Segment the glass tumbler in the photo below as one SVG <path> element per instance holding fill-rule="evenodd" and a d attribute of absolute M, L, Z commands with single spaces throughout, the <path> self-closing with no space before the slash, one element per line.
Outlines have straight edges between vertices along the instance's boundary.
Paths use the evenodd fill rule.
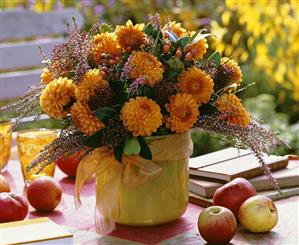
<path fill-rule="evenodd" d="M 25 184 L 28 184 L 35 179 L 40 176 L 49 176 L 53 177 L 55 169 L 55 164 L 54 162 L 47 166 L 42 170 L 38 174 L 39 166 L 29 169 L 28 168 L 33 160 L 38 156 L 40 152 L 46 145 L 50 143 L 58 137 L 58 130 L 50 129 L 31 129 L 27 130 L 19 131 L 17 135 L 18 154 L 21 165 L 21 168 Z"/>
<path fill-rule="evenodd" d="M 13 132 L 9 131 L 12 124 L 11 122 L 1 122 L 0 125 L 0 172 L 4 172 L 6 169 L 7 165 L 10 155 L 12 140 L 12 133 Z"/>

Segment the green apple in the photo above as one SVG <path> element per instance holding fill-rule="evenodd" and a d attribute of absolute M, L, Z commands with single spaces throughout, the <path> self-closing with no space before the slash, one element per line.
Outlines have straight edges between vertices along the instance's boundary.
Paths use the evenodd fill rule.
<path fill-rule="evenodd" d="M 238 215 L 239 220 L 242 225 L 251 232 L 258 233 L 270 231 L 278 222 L 278 212 L 276 207 L 273 201 L 267 197 L 259 195 L 248 198 L 241 206 Z"/>

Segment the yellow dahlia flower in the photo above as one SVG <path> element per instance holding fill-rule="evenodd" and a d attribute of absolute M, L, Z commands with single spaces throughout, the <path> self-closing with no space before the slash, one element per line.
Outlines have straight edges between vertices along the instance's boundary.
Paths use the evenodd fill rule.
<path fill-rule="evenodd" d="M 162 64 L 156 57 L 146 52 L 142 51 L 138 51 L 138 52 L 133 53 L 129 61 L 129 67 L 131 68 L 129 73 L 129 77 L 127 78 L 134 78 L 144 77 L 146 81 L 144 82 L 148 85 L 152 87 L 157 84 L 157 83 L 163 79 L 163 72 L 164 72 Z"/>
<path fill-rule="evenodd" d="M 91 135 L 96 132 L 102 129 L 105 125 L 98 119 L 95 116 L 90 109 L 88 105 L 80 102 L 76 102 L 71 108 L 71 114 L 74 121 L 76 125 L 79 129 L 82 132 L 86 135 Z"/>
<path fill-rule="evenodd" d="M 72 80 L 65 78 L 60 77 L 60 78 L 54 80 L 49 83 L 42 92 L 40 98 L 40 105 L 43 111 L 49 115 L 50 117 L 57 118 L 61 118 L 65 116 L 69 112 L 66 108 L 66 106 L 70 103 L 73 98 L 74 100 L 74 86 Z"/>
<path fill-rule="evenodd" d="M 125 103 L 121 111 L 121 118 L 125 127 L 128 131 L 132 132 L 134 136 L 148 136 L 157 131 L 157 130 L 162 124 L 162 116 L 159 105 L 152 100 L 145 97 L 136 97 L 135 99 L 131 98 L 129 101 Z"/>
<path fill-rule="evenodd" d="M 41 78 L 40 82 L 41 80 L 41 83 L 46 84 L 50 83 L 53 79 L 54 80 L 53 76 L 52 75 L 48 69 L 49 68 L 44 68 L 40 77 Z"/>
<path fill-rule="evenodd" d="M 178 81 L 178 85 L 179 89 L 181 92 L 191 94 L 195 99 L 199 105 L 203 103 L 207 103 L 210 99 L 210 98 L 213 93 L 213 88 L 214 84 L 212 78 L 211 80 L 210 76 L 200 69 L 195 67 L 191 67 L 180 75 Z"/>
<path fill-rule="evenodd" d="M 98 89 L 105 88 L 109 86 L 108 82 L 104 79 L 103 78 L 99 70 L 100 69 L 92 69 L 94 70 L 90 70 L 86 73 L 85 73 L 80 82 L 75 88 L 75 96 L 78 101 L 85 102 L 89 102 L 90 98 L 96 95 Z"/>
<path fill-rule="evenodd" d="M 125 26 L 117 26 L 115 32 L 115 34 L 117 38 L 117 40 L 121 47 L 125 49 L 126 51 L 129 47 L 133 50 L 137 49 L 142 45 L 144 44 L 145 40 L 145 35 L 143 31 L 144 27 L 144 24 L 137 24 L 134 26 L 131 20 L 128 20 Z"/>
<path fill-rule="evenodd" d="M 116 38 L 114 34 L 105 32 L 105 33 L 98 34 L 93 37 L 92 55 L 93 60 L 96 64 L 100 64 L 102 60 L 102 54 L 108 54 L 113 57 L 119 57 L 121 54 L 121 48 L 116 40 Z"/>
<path fill-rule="evenodd" d="M 169 26 L 167 25 L 166 24 L 163 28 L 163 31 L 165 31 L 169 29 L 170 27 L 170 31 L 174 33 L 175 34 L 177 35 L 175 36 L 182 37 L 187 36 L 188 34 L 187 30 L 181 26 L 181 23 L 177 23 L 174 21 L 172 22 L 171 22 Z"/>
<path fill-rule="evenodd" d="M 228 93 L 229 94 L 224 94 L 222 95 L 216 100 L 215 105 L 219 111 L 224 113 L 225 114 L 221 116 L 221 119 L 226 121 L 231 124 L 239 125 L 245 127 L 249 124 L 250 120 L 250 118 L 249 114 L 241 103 L 240 99 L 234 94 Z"/>
<path fill-rule="evenodd" d="M 231 81 L 239 86 L 242 81 L 242 73 L 240 68 L 237 63 L 233 60 L 226 57 L 223 57 L 221 60 L 221 64 L 222 70 L 230 70 L 231 72 Z"/>
<path fill-rule="evenodd" d="M 204 38 L 199 41 L 195 42 L 195 43 L 190 45 L 190 50 L 194 60 L 202 59 L 204 55 L 205 54 L 208 47 L 207 40 Z"/>
<path fill-rule="evenodd" d="M 184 132 L 190 129 L 194 124 L 199 116 L 198 105 L 192 95 L 181 93 L 176 94 L 170 97 L 170 103 L 165 105 L 165 107 L 170 114 L 170 115 L 166 120 L 166 127 L 170 129 L 175 132 L 179 133 Z"/>

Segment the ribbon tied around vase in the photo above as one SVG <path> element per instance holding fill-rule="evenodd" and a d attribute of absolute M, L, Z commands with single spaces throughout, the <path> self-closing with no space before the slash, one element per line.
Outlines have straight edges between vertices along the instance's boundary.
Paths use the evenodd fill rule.
<path fill-rule="evenodd" d="M 80 192 L 85 182 L 95 174 L 96 178 L 96 196 L 95 219 L 97 232 L 101 234 L 107 234 L 111 232 L 115 229 L 115 224 L 120 214 L 120 190 L 121 185 L 126 185 L 132 187 L 138 186 L 153 180 L 159 176 L 163 170 L 159 163 L 164 160 L 177 160 L 189 157 L 192 153 L 193 147 L 190 134 L 190 131 L 184 133 L 165 136 L 147 137 L 147 141 L 152 153 L 152 160 L 147 160 L 137 155 L 123 155 L 121 164 L 115 158 L 112 150 L 105 146 L 96 149 L 90 154 L 85 156 L 81 161 L 78 167 L 77 172 L 75 186 L 75 202 L 76 208 L 81 207 Z"/>

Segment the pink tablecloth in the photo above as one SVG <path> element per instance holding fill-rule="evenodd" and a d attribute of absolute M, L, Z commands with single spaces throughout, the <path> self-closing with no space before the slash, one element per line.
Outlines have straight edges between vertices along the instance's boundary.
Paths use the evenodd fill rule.
<path fill-rule="evenodd" d="M 95 197 L 95 183 L 92 181 L 84 186 L 81 193 L 82 208 L 76 210 L 74 203 L 74 179 L 67 177 L 56 167 L 54 178 L 59 181 L 63 189 L 63 196 L 60 205 L 51 213 L 38 212 L 31 208 L 28 218 L 34 218 L 47 216 L 57 223 L 59 224 L 76 228 L 80 230 L 84 230 L 95 231 L 94 219 Z M 117 225 L 117 229 L 111 234 L 111 236 L 138 242 L 148 244 L 155 244 L 184 232 L 193 229 L 197 229 L 197 218 L 200 211 L 201 207 L 191 204 L 189 204 L 187 212 L 178 220 L 167 224 L 151 227 L 134 227 L 122 225 Z M 20 168 L 20 163 L 16 160 L 11 160 L 8 165 L 8 171 L 4 174 L 7 179 L 9 179 L 13 192 L 18 193 L 24 193 L 24 184 Z"/>
<path fill-rule="evenodd" d="M 197 219 L 202 208 L 196 205 L 189 204 L 187 211 L 180 219 L 167 224 L 151 227 L 133 227 L 121 225 L 117 225 L 117 229 L 107 237 L 102 239 L 107 239 L 120 238 L 124 240 L 119 240 L 107 244 L 118 244 L 122 241 L 126 244 L 132 244 L 133 241 L 145 244 L 155 244 L 160 243 L 161 245 L 178 244 L 206 244 L 199 235 L 197 229 Z M 78 231 L 90 231 L 92 232 L 84 235 L 91 240 L 83 242 L 83 244 L 106 244 L 104 240 L 98 241 L 98 236 L 94 235 L 91 239 L 91 234 L 95 234 L 94 216 L 95 198 L 95 186 L 93 181 L 84 186 L 81 195 L 83 207 L 76 211 L 74 204 L 74 179 L 67 178 L 57 167 L 54 178 L 59 181 L 63 189 L 63 194 L 62 201 L 55 211 L 50 213 L 45 213 L 34 211 L 31 207 L 28 218 L 34 218 L 47 216 L 58 224 L 74 228 Z M 232 241 L 235 244 L 284 244 L 291 245 L 299 244 L 299 225 L 298 221 L 299 209 L 299 196 L 296 196 L 275 202 L 279 212 L 279 223 L 270 233 L 256 234 L 250 233 L 240 226 L 238 227 L 238 231 Z M 24 189 L 24 184 L 18 160 L 11 160 L 8 165 L 8 170 L 4 175 L 10 181 L 13 193 L 23 193 Z M 131 241 L 131 242 L 125 243 L 126 239 Z"/>

